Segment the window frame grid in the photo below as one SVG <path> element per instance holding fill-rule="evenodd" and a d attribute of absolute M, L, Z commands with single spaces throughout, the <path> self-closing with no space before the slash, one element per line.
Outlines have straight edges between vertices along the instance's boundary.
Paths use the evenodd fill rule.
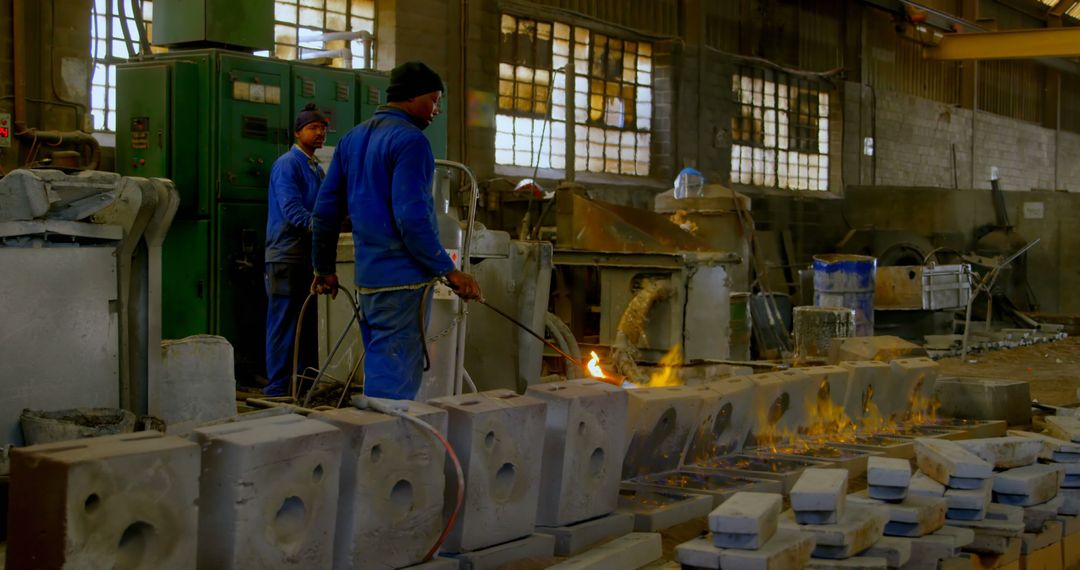
<path fill-rule="evenodd" d="M 373 68 L 376 58 L 376 44 L 374 40 L 377 26 L 377 9 L 376 0 L 274 0 L 274 57 L 289 61 L 299 61 L 300 49 L 319 50 L 330 50 L 348 48 L 352 51 L 352 59 L 334 58 L 331 65 L 336 68 L 359 69 Z M 343 32 L 365 30 L 371 34 L 371 62 L 364 61 L 363 43 L 359 40 L 302 41 L 300 36 L 336 32 Z M 341 18 L 341 25 L 331 24 L 331 17 Z M 311 18 L 319 20 L 316 25 Z M 292 14 L 286 14 L 290 9 Z"/>
<path fill-rule="evenodd" d="M 116 132 L 116 64 L 128 61 L 130 55 L 120 25 L 127 25 L 133 43 L 138 44 L 138 31 L 135 15 L 130 9 L 130 4 L 124 4 L 127 17 L 122 21 L 118 5 L 127 0 L 94 0 L 91 12 L 90 40 L 91 44 L 90 111 L 93 118 L 92 131 L 97 132 Z M 147 31 L 147 42 L 152 38 L 152 28 L 153 0 L 141 0 L 144 25 Z M 116 51 L 121 51 L 126 57 L 118 56 Z M 154 53 L 162 51 L 158 48 L 151 48 Z M 100 23 L 104 23 L 104 32 L 100 28 Z M 104 5 L 105 13 L 99 10 Z"/>
<path fill-rule="evenodd" d="M 653 59 L 651 42 L 614 36 L 568 22 L 541 19 L 503 13 L 500 27 L 499 80 L 496 109 L 496 164 L 501 166 L 564 169 L 568 160 L 574 160 L 574 169 L 600 174 L 647 176 L 651 165 L 651 126 L 653 111 Z M 630 125 L 612 125 L 605 108 L 598 121 L 590 116 L 594 84 L 598 80 L 616 84 L 622 96 L 630 87 L 632 97 L 627 97 L 631 109 L 621 115 L 633 117 Z M 597 36 L 623 45 L 621 65 L 617 78 L 598 77 L 590 71 L 595 57 L 591 45 Z M 531 26 L 532 46 L 542 46 L 544 42 L 535 40 L 542 25 L 548 26 L 552 33 L 550 69 L 538 70 L 527 65 L 530 59 L 522 57 L 516 48 L 528 43 L 517 37 Z M 536 71 L 546 72 L 548 101 L 545 106 L 536 99 Z M 574 66 L 574 117 L 568 117 L 567 65 Z M 534 90 L 524 97 L 518 86 L 532 72 Z M 575 145 L 570 149 L 566 143 L 565 129 L 575 128 Z M 626 68 L 626 44 L 633 44 L 633 67 Z M 532 106 L 518 107 L 521 100 L 532 101 Z M 542 137 L 536 132 L 546 124 L 548 128 Z M 516 39 L 507 40 L 508 30 L 513 30 Z M 532 62 L 549 59 L 532 56 Z M 543 144 L 537 165 L 537 148 Z M 513 53 L 507 53 L 507 46 L 514 46 Z M 521 119 L 533 119 L 532 123 L 523 123 Z"/>
<path fill-rule="evenodd" d="M 731 99 L 733 107 L 731 129 L 731 183 L 790 191 L 829 192 L 829 124 L 833 91 L 821 82 L 772 69 L 750 66 L 737 66 L 732 76 Z M 801 103 L 811 96 L 809 105 Z"/>

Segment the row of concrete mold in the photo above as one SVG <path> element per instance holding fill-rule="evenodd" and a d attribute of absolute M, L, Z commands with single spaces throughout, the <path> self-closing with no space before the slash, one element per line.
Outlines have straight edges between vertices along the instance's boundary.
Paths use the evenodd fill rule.
<path fill-rule="evenodd" d="M 0 416 L 9 420 L 0 427 L 0 445 L 21 443 L 16 419 L 23 408 L 51 410 L 84 407 L 121 407 L 141 414 L 154 413 L 160 369 L 160 337 L 161 247 L 179 203 L 179 195 L 170 180 L 120 177 L 113 173 L 91 172 L 69 175 L 53 170 L 17 170 L 0 180 L 0 266 L 20 268 L 0 276 L 0 309 L 9 328 L 0 328 L 7 341 L 0 350 L 0 377 L 14 382 L 0 382 Z M 35 390 L 27 392 L 21 378 L 35 377 Z"/>
<path fill-rule="evenodd" d="M 466 484 L 464 504 L 441 550 L 451 553 L 474 551 L 531 535 L 535 526 L 541 483 L 541 472 L 544 449 L 546 404 L 539 399 L 507 390 L 495 390 L 486 392 L 433 399 L 428 404 L 445 410 L 449 415 L 449 440 L 461 461 Z M 456 486 L 447 484 L 443 509 L 448 517 L 456 504 Z M 447 466 L 448 477 L 454 476 Z"/>

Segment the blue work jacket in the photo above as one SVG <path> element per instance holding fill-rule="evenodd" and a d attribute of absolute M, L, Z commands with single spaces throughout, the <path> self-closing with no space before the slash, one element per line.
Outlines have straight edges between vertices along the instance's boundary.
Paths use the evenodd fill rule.
<path fill-rule="evenodd" d="M 311 248 L 311 215 L 324 174 L 317 161 L 307 156 L 298 146 L 293 146 L 290 150 L 277 159 L 272 167 L 268 197 L 268 210 L 266 232 L 265 262 L 309 263 Z"/>
<path fill-rule="evenodd" d="M 402 110 L 390 107 L 380 107 L 373 117 L 350 130 L 337 144 L 327 176 L 320 189 L 313 213 L 313 265 L 317 274 L 326 275 L 335 273 L 336 247 L 342 213 L 347 209 L 352 221 L 356 268 L 355 281 L 360 288 L 376 288 L 420 284 L 450 272 L 455 266 L 439 240 L 431 188 L 434 171 L 434 160 L 430 144 L 423 134 L 418 122 Z"/>

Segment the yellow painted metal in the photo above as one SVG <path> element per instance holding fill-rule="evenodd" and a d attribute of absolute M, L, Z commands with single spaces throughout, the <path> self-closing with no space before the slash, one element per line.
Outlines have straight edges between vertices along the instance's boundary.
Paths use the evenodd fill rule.
<path fill-rule="evenodd" d="M 960 33 L 945 35 L 937 46 L 925 49 L 924 55 L 927 59 L 940 60 L 980 60 L 1049 57 L 1080 57 L 1080 27 L 1067 27 L 1000 31 L 996 32 Z"/>

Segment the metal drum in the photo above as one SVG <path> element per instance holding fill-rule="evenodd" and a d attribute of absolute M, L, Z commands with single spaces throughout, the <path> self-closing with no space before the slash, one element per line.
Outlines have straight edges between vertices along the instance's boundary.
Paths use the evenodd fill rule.
<path fill-rule="evenodd" d="M 729 322 L 730 332 L 729 343 L 730 359 L 740 361 L 751 361 L 750 354 L 752 327 L 752 320 L 749 305 L 750 293 L 730 293 L 730 317 Z"/>
<path fill-rule="evenodd" d="M 793 309 L 793 322 L 796 359 L 801 360 L 827 357 L 832 339 L 855 336 L 856 327 L 855 310 L 844 307 L 825 307 L 803 306 Z"/>
<path fill-rule="evenodd" d="M 846 307 L 855 310 L 855 336 L 872 336 L 874 332 L 874 296 L 876 277 L 876 258 L 867 256 L 840 254 L 828 254 L 813 257 L 814 305 L 820 307 Z"/>

